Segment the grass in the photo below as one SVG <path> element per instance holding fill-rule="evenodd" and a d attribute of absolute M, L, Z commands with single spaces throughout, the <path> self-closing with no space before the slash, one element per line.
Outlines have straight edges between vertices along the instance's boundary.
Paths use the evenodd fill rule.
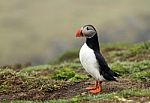
<path fill-rule="evenodd" d="M 120 96 L 126 98 L 135 96 L 139 97 L 146 96 L 150 96 L 150 89 L 128 89 L 130 90 L 125 90 L 120 92 L 119 94 L 118 92 L 118 96 Z"/>
<path fill-rule="evenodd" d="M 102 54 L 103 52 L 108 61 L 112 63 L 112 62 L 117 61 L 126 61 L 124 62 L 136 61 L 149 60 L 150 56 L 149 53 L 150 47 L 149 49 L 150 45 L 150 41 L 149 40 L 141 43 L 135 44 L 119 44 L 121 45 L 117 44 L 113 45 L 114 44 L 106 44 L 109 45 L 105 47 L 107 48 L 102 48 Z"/>
<path fill-rule="evenodd" d="M 52 79 L 59 80 L 68 80 L 73 77 L 75 76 L 75 72 L 72 70 L 68 68 L 63 68 L 55 71 L 53 77 L 52 75 Z"/>
<path fill-rule="evenodd" d="M 127 62 L 122 62 L 118 61 L 111 64 L 112 69 L 117 72 L 121 74 L 130 74 L 143 71 L 150 68 L 150 61 L 149 60 L 145 60 L 143 61 L 138 62 L 136 61 L 132 62 L 126 61 Z"/>
<path fill-rule="evenodd" d="M 135 80 L 143 81 L 148 82 L 150 82 L 150 70 L 144 70 L 146 71 L 137 72 L 132 74 L 131 77 L 132 78 Z"/>
<path fill-rule="evenodd" d="M 136 55 L 142 53 L 144 53 L 150 50 L 150 41 L 146 41 L 148 42 L 144 42 L 142 43 L 136 44 L 131 48 L 129 49 L 130 55 Z"/>
<path fill-rule="evenodd" d="M 124 90 L 120 92 L 114 93 L 105 94 L 101 94 L 94 96 L 92 95 L 87 97 L 83 97 L 81 100 L 82 102 L 82 99 L 88 101 L 104 100 L 111 100 L 115 101 L 116 99 L 116 97 L 124 98 L 138 96 L 136 97 L 145 96 L 150 96 L 150 89 L 130 89 L 128 90 Z"/>
<path fill-rule="evenodd" d="M 85 71 L 82 67 L 80 63 L 78 58 L 74 57 L 69 60 L 64 58 L 64 54 L 67 55 L 67 53 L 61 54 L 63 59 L 59 59 L 59 63 L 46 65 L 32 66 L 23 68 L 19 71 L 11 68 L 12 67 L 0 68 L 0 95 L 7 96 L 11 94 L 16 96 L 15 98 L 19 97 L 20 100 L 16 99 L 11 101 L 11 103 L 48 103 L 46 102 L 53 103 L 70 103 L 89 102 L 93 103 L 98 101 L 105 102 L 112 102 L 125 101 L 134 100 L 135 97 L 139 99 L 135 100 L 142 102 L 139 98 L 146 98 L 150 97 L 149 80 L 150 82 L 150 60 L 148 59 L 143 60 L 143 58 L 138 58 L 138 60 L 130 60 L 130 53 L 133 53 L 132 57 L 135 57 L 141 55 L 143 56 L 147 54 L 150 48 L 146 46 L 149 45 L 149 41 L 142 43 L 128 46 L 128 44 L 122 48 L 118 45 L 118 49 L 116 44 L 114 47 L 113 45 L 102 48 L 102 52 L 106 55 L 106 60 L 111 59 L 110 66 L 112 70 L 120 74 L 121 74 L 119 81 L 124 79 L 128 80 L 130 84 L 126 84 L 127 81 L 123 82 L 124 81 L 110 85 L 109 93 L 106 87 L 103 89 L 108 93 L 104 93 L 95 95 L 93 95 L 84 91 L 77 91 L 81 89 L 81 84 L 85 83 L 90 81 L 90 80 Z M 67 100 L 53 97 L 50 101 L 47 97 L 58 94 L 59 94 L 59 96 L 64 95 L 64 97 L 68 98 Z M 8 97 L 8 99 L 2 99 L 4 103 L 10 102 Z M 131 88 L 124 88 L 130 85 L 132 85 Z M 118 88 L 118 91 L 113 91 L 114 88 Z M 138 50 L 141 52 L 133 52 L 133 50 Z M 122 57 L 122 53 L 127 55 Z M 116 57 L 115 61 L 112 56 Z M 74 96 L 66 97 L 73 94 Z M 142 83 L 143 84 L 138 85 L 138 83 Z M 120 51 L 124 51 L 119 54 Z M 126 58 L 123 61 L 122 58 Z M 141 88 L 141 86 L 147 85 Z M 146 101 L 150 101 L 147 98 Z M 76 55 L 75 51 L 74 54 L 72 55 Z M 122 89 L 119 88 L 125 87 Z M 63 94 L 68 93 L 67 95 Z M 58 93 L 62 93 L 61 95 Z M 119 86 L 116 85 L 121 85 Z"/>
<path fill-rule="evenodd" d="M 62 80 L 74 82 L 78 82 L 83 81 L 88 79 L 88 76 L 84 75 L 80 73 L 80 74 L 75 72 L 74 70 L 66 67 L 62 68 L 61 68 L 57 70 L 56 70 L 52 76 L 52 79 L 57 80 Z"/>
<path fill-rule="evenodd" d="M 19 72 L 22 73 L 31 73 L 32 71 L 36 71 L 43 70 L 51 68 L 51 65 L 38 65 L 40 66 L 35 66 L 24 68 Z"/>
<path fill-rule="evenodd" d="M 93 101 L 93 103 L 96 101 L 101 100 L 111 100 L 115 101 L 119 98 L 125 98 L 132 97 L 136 96 L 134 97 L 150 96 L 150 89 L 131 89 L 127 90 L 124 90 L 120 92 L 114 93 L 105 94 L 101 94 L 95 95 L 96 96 L 91 95 L 84 97 L 86 96 L 76 96 L 72 98 L 67 100 L 61 99 L 57 100 L 41 101 L 26 101 L 22 100 L 10 102 L 13 103 L 48 103 L 46 102 L 51 103 L 76 103 L 88 101 Z M 2 103 L 9 103 L 6 101 L 4 102 Z"/>
<path fill-rule="evenodd" d="M 15 92 L 19 91 L 18 92 L 22 90 L 20 89 L 24 89 L 23 88 L 28 90 L 29 91 L 35 89 L 39 91 L 50 91 L 60 88 L 60 86 L 64 85 L 65 82 L 61 81 L 54 81 L 47 78 L 38 77 L 37 79 L 37 77 L 33 77 L 29 75 L 21 75 L 21 76 L 16 73 L 16 72 L 9 69 L 5 69 L 7 70 L 2 70 L 2 72 L 0 72 L 0 77 L 1 77 L 0 81 L 1 85 L 0 84 L 0 89 L 2 93 L 11 93 Z"/>
<path fill-rule="evenodd" d="M 78 54 L 79 50 L 73 50 L 65 52 L 59 56 L 56 60 L 50 61 L 50 64 L 59 64 L 61 62 L 65 61 L 69 61 L 73 60 L 78 57 Z"/>
<path fill-rule="evenodd" d="M 18 72 L 18 75 L 21 75 L 24 76 L 22 75 L 26 76 L 38 73 L 39 72 L 37 71 L 42 72 L 45 70 L 51 69 L 51 65 L 38 65 L 40 66 L 35 66 L 24 68 Z"/>

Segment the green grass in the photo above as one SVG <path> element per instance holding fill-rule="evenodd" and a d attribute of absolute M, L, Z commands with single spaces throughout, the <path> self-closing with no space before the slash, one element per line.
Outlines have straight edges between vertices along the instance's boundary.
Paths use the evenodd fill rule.
<path fill-rule="evenodd" d="M 52 74 L 52 79 L 57 80 L 62 80 L 75 82 L 79 82 L 85 80 L 89 79 L 88 78 L 88 76 L 77 73 L 72 69 L 65 67 L 66 68 L 61 68 L 55 71 L 53 75 Z"/>
<path fill-rule="evenodd" d="M 24 68 L 20 71 L 19 72 L 18 74 L 21 75 L 27 75 L 34 74 L 39 71 L 43 72 L 42 71 L 44 70 L 51 69 L 51 65 L 38 65 L 40 66 L 35 66 Z"/>
<path fill-rule="evenodd" d="M 1 93 L 2 91 L 5 92 L 9 92 L 10 88 L 12 88 L 12 86 L 9 82 L 10 80 L 10 82 L 14 79 L 15 79 L 16 76 L 17 78 L 16 72 L 14 70 L 10 69 L 0 69 L 0 85 L 1 83 L 0 88 Z"/>
<path fill-rule="evenodd" d="M 1 92 L 6 93 L 10 93 L 14 92 L 19 91 L 21 90 L 22 86 L 26 88 L 28 91 L 36 89 L 38 91 L 51 91 L 59 89 L 59 88 L 65 84 L 67 84 L 67 82 L 58 80 L 59 81 L 52 80 L 50 76 L 50 74 L 51 74 L 49 70 L 52 67 L 49 65 L 42 65 L 44 66 L 40 65 L 42 66 L 36 66 L 25 68 L 24 68 L 19 72 L 15 72 L 17 71 L 8 68 L 4 69 L 0 69 L 0 84 L 1 82 L 0 88 Z M 46 74 L 42 72 L 44 72 L 45 70 Z"/>
<path fill-rule="evenodd" d="M 79 50 L 75 50 L 77 49 L 65 52 L 59 56 L 56 60 L 50 61 L 50 64 L 59 64 L 61 62 L 67 61 L 71 61 L 77 58 L 78 58 L 79 54 L 78 55 Z"/>
<path fill-rule="evenodd" d="M 74 77 L 75 76 L 75 72 L 72 70 L 66 67 L 67 68 L 62 68 L 55 71 L 53 77 L 52 75 L 52 79 L 57 80 L 67 80 L 65 81 L 69 80 L 69 79 Z"/>
<path fill-rule="evenodd" d="M 31 73 L 33 71 L 37 71 L 51 68 L 51 65 L 37 65 L 39 66 L 35 66 L 24 68 L 19 72 L 21 73 Z"/>
<path fill-rule="evenodd" d="M 83 101 L 85 102 L 86 101 L 90 101 L 94 103 L 94 101 L 103 100 L 110 100 L 114 101 L 118 98 L 115 97 L 124 98 L 132 97 L 136 96 L 134 97 L 150 96 L 150 89 L 131 89 L 127 90 L 124 90 L 116 93 L 102 94 L 95 95 L 83 96 L 76 96 L 72 98 L 67 100 L 61 99 L 56 100 L 40 101 L 25 101 L 23 100 L 19 101 L 21 100 L 15 101 L 10 102 L 13 103 L 48 103 L 46 102 L 51 103 L 79 103 Z M 2 103 L 9 103 L 6 101 L 4 102 Z"/>
<path fill-rule="evenodd" d="M 136 96 L 138 97 L 143 96 L 150 96 L 150 89 L 128 89 L 130 90 L 125 90 L 118 93 L 118 96 L 124 97 L 124 98 Z"/>
<path fill-rule="evenodd" d="M 150 69 L 148 70 L 147 70 L 139 72 L 133 73 L 131 76 L 132 79 L 133 77 L 133 80 L 137 80 L 141 81 L 150 82 Z"/>
<path fill-rule="evenodd" d="M 62 54 L 62 58 L 59 62 L 59 63 L 48 65 L 30 66 L 32 67 L 23 68 L 22 70 L 18 71 L 13 68 L 0 68 L 0 91 L 5 94 L 20 92 L 22 89 L 22 87 L 31 93 L 38 90 L 39 94 L 46 93 L 50 93 L 59 89 L 63 87 L 64 86 L 69 86 L 74 84 L 77 82 L 85 81 L 89 79 L 89 78 L 85 72 L 85 71 L 81 65 L 78 58 L 74 57 L 75 54 L 76 56 L 76 51 L 72 54 L 71 54 L 67 52 L 66 53 Z M 143 55 L 146 53 L 150 54 L 146 51 L 149 51 L 149 47 L 147 47 L 147 45 L 149 46 L 149 42 L 150 41 L 142 43 L 128 46 L 121 48 L 121 46 L 114 46 L 113 48 L 113 45 L 103 48 L 104 55 L 108 54 L 106 58 L 106 60 L 111 59 L 112 62 L 109 62 L 110 66 L 112 70 L 122 75 L 120 79 L 123 78 L 127 78 L 127 80 L 135 82 L 146 83 L 146 84 L 150 82 L 150 60 L 148 59 L 144 60 L 140 58 L 137 60 L 130 61 L 128 57 L 127 59 L 121 60 L 122 56 L 122 54 L 126 54 L 128 56 L 133 53 L 132 57 L 136 57 L 138 55 Z M 53 103 L 75 103 L 86 102 L 88 101 L 92 103 L 99 101 L 115 102 L 120 100 L 117 98 L 123 98 L 128 99 L 134 97 L 142 98 L 143 97 L 149 97 L 150 95 L 150 91 L 149 87 L 140 88 L 135 86 L 135 87 L 128 89 L 122 89 L 124 90 L 109 93 L 97 94 L 98 95 L 86 94 L 85 96 L 79 95 L 74 96 L 68 99 L 69 100 L 63 99 L 58 99 L 41 101 L 39 100 L 34 101 L 24 100 L 14 100 L 10 102 L 12 103 L 48 103 L 46 102 Z M 67 56 L 68 55 L 73 55 L 73 58 L 69 59 L 70 60 L 64 58 L 64 54 Z M 7 103 L 11 101 L 9 101 L 5 100 L 2 102 Z M 112 57 L 112 56 L 116 57 L 116 61 Z M 138 50 L 140 51 L 138 52 L 132 52 Z M 124 84 L 122 85 L 126 85 L 128 84 Z M 118 53 L 121 52 L 120 54 Z"/>
<path fill-rule="evenodd" d="M 136 55 L 142 53 L 146 53 L 144 52 L 150 51 L 150 41 L 145 41 L 147 42 L 141 42 L 143 43 L 136 44 L 133 46 L 131 46 L 133 47 L 129 49 L 130 55 Z"/>
<path fill-rule="evenodd" d="M 118 44 L 106 44 L 109 45 L 105 47 L 107 48 L 102 48 L 102 54 L 103 52 L 105 56 L 108 61 L 112 63 L 112 62 L 117 61 L 136 61 L 149 60 L 150 56 L 149 58 L 150 45 L 150 41 L 147 41 L 143 42 L 135 44 L 124 44 L 120 43 L 120 46 L 118 42 Z"/>
<path fill-rule="evenodd" d="M 136 61 L 132 62 L 128 61 L 122 62 L 118 61 L 111 64 L 111 68 L 116 72 L 117 72 L 121 74 L 130 74 L 143 71 L 150 68 L 150 61 L 149 60 L 145 60 L 143 61 L 138 62 Z"/>

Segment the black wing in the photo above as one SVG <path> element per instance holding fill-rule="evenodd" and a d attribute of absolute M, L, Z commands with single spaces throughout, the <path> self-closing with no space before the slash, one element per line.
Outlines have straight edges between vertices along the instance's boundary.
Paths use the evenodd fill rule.
<path fill-rule="evenodd" d="M 120 76 L 120 75 L 112 71 L 107 64 L 104 58 L 100 52 L 94 51 L 94 53 L 98 62 L 99 66 L 99 70 L 101 75 L 103 75 L 103 76 L 106 80 L 113 81 L 118 81 L 113 77 L 117 77 Z"/>

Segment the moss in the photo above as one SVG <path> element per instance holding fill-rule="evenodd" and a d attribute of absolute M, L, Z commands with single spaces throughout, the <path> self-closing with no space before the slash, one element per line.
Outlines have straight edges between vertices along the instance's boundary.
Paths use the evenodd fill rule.
<path fill-rule="evenodd" d="M 139 97 L 146 96 L 150 96 L 150 89 L 131 89 L 127 90 L 124 90 L 120 92 L 115 93 L 103 94 L 94 95 L 82 96 L 76 96 L 70 99 L 66 99 L 68 100 L 64 99 L 53 100 L 41 101 L 34 101 L 18 100 L 13 101 L 10 103 L 77 103 L 91 101 L 89 102 L 94 103 L 100 100 L 103 101 L 103 100 L 107 100 L 107 102 L 110 101 L 112 102 L 117 100 L 116 96 L 123 98 L 134 97 L 134 96 Z M 8 101 L 4 101 L 3 103 L 9 103 Z"/>
<path fill-rule="evenodd" d="M 109 62 L 113 62 L 118 60 L 121 61 L 138 61 L 145 60 L 149 60 L 150 43 L 150 41 L 146 41 L 141 43 L 129 45 L 124 46 L 120 44 L 120 46 L 110 46 L 109 48 L 109 46 L 105 48 L 102 49 L 102 51 L 104 54 L 106 58 Z"/>
<path fill-rule="evenodd" d="M 16 72 L 14 70 L 10 69 L 0 69 L 0 79 L 4 79 L 13 78 L 11 77 L 16 75 Z"/>
<path fill-rule="evenodd" d="M 1 83 L 0 87 L 0 91 L 5 92 L 9 92 L 10 88 L 12 87 L 11 83 L 13 83 L 13 81 L 16 77 L 16 72 L 14 70 L 10 69 L 0 69 L 0 85 Z"/>
<path fill-rule="evenodd" d="M 127 98 L 128 97 L 139 96 L 137 97 L 144 96 L 150 96 L 150 89 L 128 89 L 130 90 L 125 90 L 118 93 L 117 95 L 119 95 L 119 96 Z"/>
<path fill-rule="evenodd" d="M 0 69 L 0 91 L 3 93 L 7 93 L 22 92 L 20 91 L 25 90 L 29 92 L 33 90 L 42 91 L 40 92 L 44 91 L 42 92 L 47 92 L 59 89 L 64 85 L 67 85 L 68 83 L 64 81 L 59 81 L 59 80 L 57 81 L 51 80 L 47 78 L 41 78 L 40 76 L 38 77 L 39 78 L 25 75 L 18 75 L 14 70 L 10 69 Z"/>
<path fill-rule="evenodd" d="M 28 77 L 28 76 L 32 77 L 36 77 L 39 76 L 37 77 L 41 76 L 43 75 L 40 75 L 45 73 L 43 72 L 47 70 L 47 72 L 52 69 L 51 67 L 53 66 L 49 65 L 38 65 L 40 66 L 35 66 L 24 68 L 17 73 L 19 76 Z M 47 76 L 45 75 L 44 75 L 45 77 Z"/>
<path fill-rule="evenodd" d="M 150 82 L 150 71 L 148 70 L 146 71 L 138 72 L 131 75 L 131 78 L 135 80 L 140 80 L 145 81 L 149 82 L 148 81 Z"/>
<path fill-rule="evenodd" d="M 90 101 L 97 100 L 95 101 L 100 100 L 115 100 L 116 99 L 116 95 L 117 96 L 125 98 L 136 96 L 140 97 L 145 96 L 150 96 L 150 89 L 127 89 L 129 90 L 125 90 L 118 92 L 106 94 L 91 95 L 84 97 L 85 96 L 81 97 L 79 97 L 77 98 L 81 101 L 85 100 L 83 101 Z"/>
<path fill-rule="evenodd" d="M 62 68 L 58 70 L 55 71 L 53 77 L 52 75 L 52 79 L 57 80 L 66 80 L 66 81 L 75 76 L 75 72 L 69 68 L 65 67 L 63 68 Z"/>
<path fill-rule="evenodd" d="M 71 62 L 65 62 L 55 65 L 54 67 L 59 69 L 60 68 L 69 67 L 67 68 L 77 69 L 81 67 L 82 67 L 80 63 L 76 63 L 73 61 Z"/>
<path fill-rule="evenodd" d="M 142 43 L 136 44 L 131 48 L 129 49 L 130 53 L 130 55 L 135 55 L 141 53 L 143 53 L 149 50 L 150 50 L 150 41 L 147 41 Z"/>
<path fill-rule="evenodd" d="M 75 76 L 69 79 L 69 81 L 78 82 L 89 79 L 90 78 L 86 75 L 76 74 Z"/>
<path fill-rule="evenodd" d="M 64 85 L 67 84 L 66 82 L 62 81 L 56 81 L 47 79 L 39 78 L 29 78 L 26 82 L 26 83 L 28 90 L 34 90 L 35 89 L 39 91 L 49 92 L 52 91 L 59 89 Z"/>
<path fill-rule="evenodd" d="M 112 64 L 111 65 L 112 70 L 120 74 L 128 73 L 128 70 L 125 68 L 124 68 L 122 63 L 118 61 Z"/>
<path fill-rule="evenodd" d="M 77 74 L 74 70 L 67 67 L 64 67 L 55 71 L 52 77 L 53 80 L 63 80 L 73 82 L 79 82 L 85 80 L 89 79 L 88 78 L 88 77 L 89 76 L 78 73 Z"/>
<path fill-rule="evenodd" d="M 19 72 L 22 73 L 31 73 L 33 71 L 43 70 L 49 68 L 51 68 L 51 65 L 38 65 L 40 66 L 35 66 L 24 68 Z"/>
<path fill-rule="evenodd" d="M 116 72 L 122 74 L 130 74 L 142 71 L 148 68 L 150 68 L 150 61 L 148 60 L 144 60 L 146 61 L 135 62 L 137 61 L 133 62 L 128 62 L 130 61 L 122 62 L 118 61 L 114 63 L 111 64 L 111 68 Z"/>
<path fill-rule="evenodd" d="M 60 59 L 60 64 L 50 65 L 45 65 L 35 66 L 24 68 L 23 69 L 19 71 L 15 71 L 10 68 L 0 69 L 0 91 L 5 94 L 10 94 L 22 92 L 23 89 L 27 92 L 24 94 L 28 95 L 28 100 L 32 97 L 34 97 L 32 95 L 37 93 L 46 95 L 47 97 L 47 93 L 51 93 L 56 90 L 60 89 L 64 89 L 61 87 L 65 87 L 67 88 L 71 85 L 77 82 L 80 82 L 88 79 L 87 75 L 84 75 L 85 70 L 80 68 L 83 68 L 76 57 L 74 57 L 71 59 L 62 56 L 62 59 Z M 123 47 L 116 48 L 118 47 L 111 47 L 108 49 L 104 49 L 104 52 L 108 54 L 107 56 L 111 59 L 111 68 L 116 72 L 123 75 L 123 76 L 128 78 L 128 80 L 134 80 L 138 81 L 139 79 L 140 83 L 150 82 L 150 74 L 149 70 L 150 66 L 150 60 L 141 60 L 139 57 L 139 61 L 130 61 L 129 58 L 125 58 L 122 62 L 121 60 L 124 56 L 122 55 L 131 55 L 133 52 L 133 56 L 143 54 L 149 50 L 149 44 L 145 44 L 141 43 L 143 44 L 135 44 L 132 49 L 132 44 L 128 50 L 126 48 L 120 49 Z M 150 96 L 149 92 L 150 93 L 149 89 L 139 89 L 141 88 L 134 86 L 136 87 L 132 89 L 128 89 L 121 91 L 110 93 L 104 93 L 95 95 L 85 94 L 85 96 L 77 95 L 67 100 L 63 99 L 53 100 L 49 100 L 43 102 L 47 102 L 54 103 L 69 103 L 84 102 L 88 101 L 92 102 L 102 100 L 110 101 L 119 100 L 114 96 L 122 97 L 120 98 L 125 98 L 137 96 L 141 97 L 142 96 Z M 25 102 L 34 103 L 42 103 L 43 101 L 42 101 L 15 101 L 11 103 L 27 103 Z M 39 100 L 41 99 L 43 95 L 38 97 Z M 69 55 L 75 55 L 73 54 L 69 54 Z M 64 55 L 68 55 L 67 53 Z M 147 88 L 149 87 L 145 87 L 143 88 Z M 124 85 L 124 82 L 123 84 L 120 85 Z"/>

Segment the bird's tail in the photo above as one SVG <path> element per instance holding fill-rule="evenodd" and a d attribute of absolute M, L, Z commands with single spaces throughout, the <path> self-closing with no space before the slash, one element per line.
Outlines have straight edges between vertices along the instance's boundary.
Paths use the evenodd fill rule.
<path fill-rule="evenodd" d="M 115 72 L 114 71 L 114 76 L 117 77 L 121 76 L 121 75 Z"/>

